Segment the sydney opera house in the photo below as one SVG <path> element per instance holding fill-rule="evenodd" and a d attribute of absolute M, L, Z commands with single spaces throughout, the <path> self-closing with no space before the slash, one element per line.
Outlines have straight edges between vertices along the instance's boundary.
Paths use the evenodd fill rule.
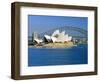
<path fill-rule="evenodd" d="M 68 42 L 72 40 L 72 37 L 67 34 L 65 34 L 65 31 L 59 32 L 61 31 L 57 30 L 52 33 L 54 34 L 48 35 L 44 35 L 44 40 L 40 39 L 36 36 L 34 36 L 34 41 L 38 43 L 47 42 L 48 43 L 52 43 L 50 42 L 55 43 L 63 43 Z"/>
<path fill-rule="evenodd" d="M 58 30 L 54 31 L 54 32 L 51 36 L 47 35 L 44 35 L 45 40 L 48 42 L 54 42 L 52 43 L 58 42 L 62 43 L 71 41 L 72 39 L 72 37 L 70 36 L 67 35 L 69 34 L 65 34 L 65 31 L 59 32 L 61 31 Z"/>

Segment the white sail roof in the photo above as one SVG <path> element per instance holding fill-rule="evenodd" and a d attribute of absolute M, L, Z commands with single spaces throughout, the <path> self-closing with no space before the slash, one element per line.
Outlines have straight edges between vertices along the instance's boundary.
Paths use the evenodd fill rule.
<path fill-rule="evenodd" d="M 50 39 L 52 38 L 48 35 L 44 35 L 44 36 L 46 39 Z"/>
<path fill-rule="evenodd" d="M 53 42 L 53 43 L 57 41 L 57 38 L 52 36 L 51 37 L 51 38 Z"/>
<path fill-rule="evenodd" d="M 60 34 L 64 36 L 65 36 L 65 31 L 62 31 Z"/>
<path fill-rule="evenodd" d="M 60 33 L 59 30 L 55 30 L 57 31 L 53 31 L 55 32 L 51 35 L 54 36 L 55 36 L 59 34 Z"/>
<path fill-rule="evenodd" d="M 40 43 L 44 41 L 41 39 L 34 39 L 34 41 L 36 41 L 38 43 Z"/>

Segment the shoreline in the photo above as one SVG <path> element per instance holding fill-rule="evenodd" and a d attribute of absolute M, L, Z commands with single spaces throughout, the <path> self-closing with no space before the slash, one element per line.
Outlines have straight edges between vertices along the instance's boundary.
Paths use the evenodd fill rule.
<path fill-rule="evenodd" d="M 57 48 L 69 48 L 75 46 L 73 43 L 74 42 L 68 42 L 66 43 L 49 43 L 41 45 L 31 45 L 27 47 L 32 48 L 54 48 L 52 49 Z"/>

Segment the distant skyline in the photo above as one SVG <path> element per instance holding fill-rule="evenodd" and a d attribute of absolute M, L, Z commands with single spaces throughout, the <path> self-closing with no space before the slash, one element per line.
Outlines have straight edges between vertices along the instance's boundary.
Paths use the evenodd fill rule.
<path fill-rule="evenodd" d="M 28 36 L 31 36 L 33 32 L 41 33 L 49 30 L 52 29 L 59 27 L 68 26 L 72 26 L 85 29 L 86 31 L 88 27 L 87 28 L 88 24 L 88 18 L 86 17 L 78 17 L 64 16 L 50 16 L 36 15 L 29 15 L 28 18 Z"/>

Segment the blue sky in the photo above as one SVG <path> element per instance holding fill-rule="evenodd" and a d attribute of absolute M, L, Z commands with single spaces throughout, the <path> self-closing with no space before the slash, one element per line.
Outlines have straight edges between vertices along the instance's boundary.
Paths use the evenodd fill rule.
<path fill-rule="evenodd" d="M 44 16 L 40 15 L 42 16 L 38 15 L 29 15 L 28 18 L 28 36 L 31 36 L 34 31 L 38 33 L 41 33 L 49 30 L 54 28 L 66 26 L 72 26 L 82 28 L 87 30 L 88 18 L 86 17 L 73 17 L 67 16 L 69 17 L 65 16 Z"/>

